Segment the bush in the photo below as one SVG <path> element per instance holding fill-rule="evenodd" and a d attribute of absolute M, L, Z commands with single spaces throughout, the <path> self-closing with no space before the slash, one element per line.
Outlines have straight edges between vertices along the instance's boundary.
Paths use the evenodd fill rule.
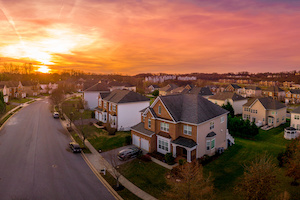
<path fill-rule="evenodd" d="M 125 141 L 126 145 L 130 145 L 132 141 L 131 135 L 125 137 Z"/>
<path fill-rule="evenodd" d="M 103 126 L 103 122 L 99 121 L 96 123 L 96 124 L 100 126 Z"/>
<path fill-rule="evenodd" d="M 200 160 L 198 160 L 201 165 L 205 165 L 209 163 L 212 159 L 213 158 L 207 155 L 205 155 L 200 158 L 198 159 Z"/>
<path fill-rule="evenodd" d="M 152 92 L 152 95 L 156 97 L 159 95 L 159 90 L 156 90 Z"/>
<path fill-rule="evenodd" d="M 181 166 L 185 164 L 186 162 L 186 160 L 184 159 L 179 159 L 178 163 L 179 161 L 179 165 L 181 165 Z"/>
<path fill-rule="evenodd" d="M 173 164 L 174 164 L 174 162 L 175 158 L 173 157 L 172 153 L 168 153 L 166 154 L 165 155 L 165 159 L 166 163 L 170 165 Z"/>

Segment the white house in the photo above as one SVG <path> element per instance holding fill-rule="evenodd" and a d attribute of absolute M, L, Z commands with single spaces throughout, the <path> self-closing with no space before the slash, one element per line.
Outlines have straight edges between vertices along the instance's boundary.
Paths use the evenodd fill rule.
<path fill-rule="evenodd" d="M 103 82 L 99 81 L 101 82 L 99 82 L 83 91 L 83 96 L 86 103 L 86 108 L 89 109 L 94 109 L 98 104 L 98 100 L 100 92 L 105 93 L 109 93 L 110 91 L 107 84 Z"/>
<path fill-rule="evenodd" d="M 236 115 L 238 114 L 242 114 L 243 110 L 243 106 L 246 102 L 247 104 L 247 99 L 235 93 L 231 92 L 221 92 L 209 97 L 208 100 L 209 100 L 214 103 L 220 106 L 225 105 L 229 102 L 232 106 L 234 110 L 234 114 Z"/>
<path fill-rule="evenodd" d="M 104 123 L 109 124 L 112 128 L 116 128 L 119 131 L 129 131 L 132 126 L 136 124 L 141 121 L 140 111 L 150 105 L 150 100 L 146 97 L 138 93 L 132 91 L 126 90 L 115 90 L 108 94 L 100 93 L 98 101 L 98 106 L 95 110 L 95 118 Z"/>

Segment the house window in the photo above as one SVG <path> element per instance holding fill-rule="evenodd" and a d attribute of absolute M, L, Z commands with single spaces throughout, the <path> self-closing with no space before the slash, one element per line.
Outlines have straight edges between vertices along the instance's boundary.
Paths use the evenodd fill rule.
<path fill-rule="evenodd" d="M 225 122 L 224 121 L 224 117 L 225 116 L 221 117 L 221 123 Z"/>
<path fill-rule="evenodd" d="M 284 115 L 282 118 L 282 121 L 284 121 Z"/>
<path fill-rule="evenodd" d="M 210 122 L 210 130 L 214 128 L 214 122 Z"/>
<path fill-rule="evenodd" d="M 158 106 L 158 114 L 161 114 L 161 106 Z"/>
<path fill-rule="evenodd" d="M 169 132 L 169 124 L 162 122 L 161 123 L 160 130 L 165 132 Z"/>
<path fill-rule="evenodd" d="M 277 124 L 279 122 L 279 118 L 277 118 Z"/>
<path fill-rule="evenodd" d="M 299 115 L 295 115 L 294 119 L 299 120 Z"/>
<path fill-rule="evenodd" d="M 210 140 L 207 140 L 206 143 L 206 149 L 207 151 L 210 150 Z"/>
<path fill-rule="evenodd" d="M 116 105 L 112 105 L 112 109 L 115 113 L 116 111 Z"/>
<path fill-rule="evenodd" d="M 103 116 L 103 121 L 106 122 L 107 120 L 107 116 L 105 112 Z"/>
<path fill-rule="evenodd" d="M 102 101 L 103 100 L 99 99 L 99 105 L 97 106 L 101 107 Z"/>
<path fill-rule="evenodd" d="M 107 103 L 105 102 L 103 102 L 103 106 L 106 110 L 107 106 Z"/>
<path fill-rule="evenodd" d="M 297 124 L 297 130 L 300 130 L 300 124 Z"/>
<path fill-rule="evenodd" d="M 187 125 L 184 125 L 183 129 L 184 127 L 184 134 L 186 135 L 190 135 L 191 137 L 192 133 L 192 127 Z"/>
<path fill-rule="evenodd" d="M 169 151 L 169 142 L 166 140 L 159 138 L 158 141 L 158 145 L 159 143 L 158 148 L 167 152 Z"/>
<path fill-rule="evenodd" d="M 214 149 L 215 147 L 215 139 L 212 139 L 211 142 L 211 149 Z"/>
<path fill-rule="evenodd" d="M 148 119 L 148 128 L 151 129 L 151 119 Z"/>

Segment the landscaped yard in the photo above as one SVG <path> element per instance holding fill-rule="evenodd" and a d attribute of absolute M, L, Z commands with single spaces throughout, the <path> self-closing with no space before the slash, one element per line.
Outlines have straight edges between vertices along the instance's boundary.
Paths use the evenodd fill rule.
<path fill-rule="evenodd" d="M 146 192 L 157 198 L 161 198 L 164 192 L 164 191 L 169 189 L 169 187 L 166 183 L 165 175 L 169 170 L 151 161 L 146 162 L 139 159 L 136 159 L 132 161 L 127 163 L 120 166 L 120 170 L 123 176 L 124 176 L 134 184 Z"/>
<path fill-rule="evenodd" d="M 8 102 L 15 103 L 21 103 L 19 104 L 25 103 L 32 100 L 33 99 L 22 98 L 20 99 L 12 99 Z"/>
<path fill-rule="evenodd" d="M 94 146 L 95 149 L 100 149 L 103 151 L 102 152 L 110 150 L 121 147 L 125 145 L 127 145 L 126 142 L 126 137 L 128 137 L 132 134 L 130 132 L 120 131 L 116 132 L 115 135 L 109 135 L 107 131 L 103 129 L 99 129 L 92 125 L 84 125 L 82 129 L 90 143 Z M 81 130 L 81 126 L 78 126 L 78 129 Z"/>
<path fill-rule="evenodd" d="M 287 126 L 287 124 L 267 131 L 260 130 L 260 132 L 255 138 L 255 140 L 248 140 L 235 137 L 235 144 L 227 150 L 216 160 L 205 166 L 204 167 L 204 172 L 207 173 L 211 172 L 215 179 L 214 184 L 217 194 L 217 199 L 232 199 L 237 198 L 233 192 L 233 188 L 239 180 L 238 178 L 243 175 L 243 165 L 247 164 L 253 160 L 257 156 L 258 156 L 264 152 L 266 152 L 274 158 L 274 163 L 279 163 L 276 159 L 277 155 L 284 150 L 286 146 L 290 141 L 285 140 L 283 137 L 283 128 Z M 289 185 L 292 179 L 284 176 L 284 169 L 279 169 L 278 174 L 278 179 L 280 182 L 278 185 L 278 190 L 283 192 L 284 191 L 288 191 L 290 194 L 292 199 L 300 195 L 299 188 Z"/>
<path fill-rule="evenodd" d="M 64 102 L 63 101 L 62 108 L 63 112 L 70 118 L 71 117 L 70 113 L 73 113 L 72 120 L 77 120 L 81 118 L 83 119 L 87 119 L 91 118 L 91 115 L 92 111 L 90 110 L 84 110 L 83 113 L 80 113 L 80 109 L 82 109 L 82 106 L 80 104 L 80 98 L 76 97 L 74 97 L 70 99 Z"/>

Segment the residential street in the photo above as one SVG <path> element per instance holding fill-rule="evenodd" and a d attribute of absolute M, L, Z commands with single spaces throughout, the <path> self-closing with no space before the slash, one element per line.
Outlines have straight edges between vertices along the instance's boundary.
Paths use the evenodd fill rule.
<path fill-rule="evenodd" d="M 48 200 L 59 200 L 104 199 L 106 200 L 115 199 L 93 173 L 83 159 L 80 154 L 73 154 L 69 149 L 68 144 L 71 140 L 67 132 L 61 125 L 59 120 L 53 118 L 50 109 L 50 104 L 46 100 L 37 101 L 22 109 L 7 122 L 0 132 L 0 200 L 7 200 L 17 199 L 28 200 Z"/>

